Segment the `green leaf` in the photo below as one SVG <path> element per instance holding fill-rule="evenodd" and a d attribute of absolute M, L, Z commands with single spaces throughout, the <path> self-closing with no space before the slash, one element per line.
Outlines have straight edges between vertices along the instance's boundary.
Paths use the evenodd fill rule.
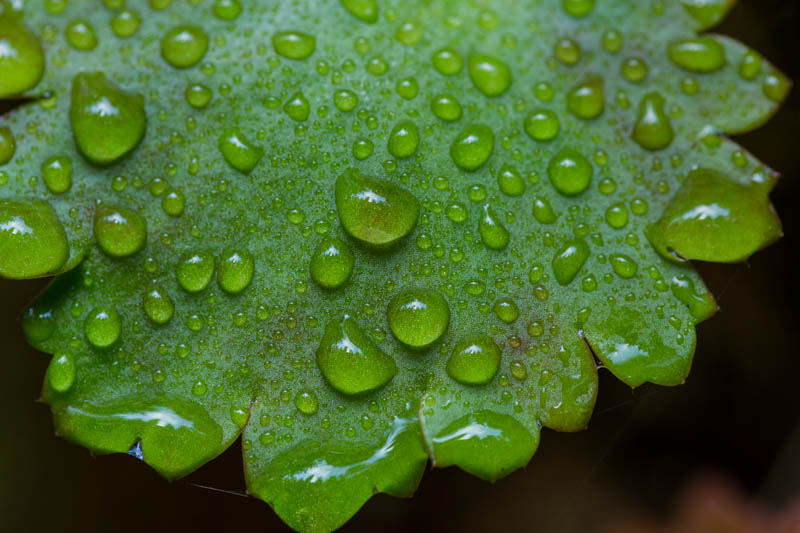
<path fill-rule="evenodd" d="M 341 526 L 376 492 L 408 497 L 415 490 L 428 460 L 435 466 L 453 465 L 493 481 L 528 463 L 545 428 L 573 432 L 588 425 L 597 393 L 597 368 L 606 368 L 629 385 L 682 383 L 690 370 L 697 323 L 715 313 L 716 304 L 687 260 L 740 261 L 780 236 L 780 225 L 767 200 L 778 176 L 723 135 L 755 128 L 776 111 L 791 83 L 756 52 L 726 37 L 703 33 L 732 7 L 731 0 L 604 1 L 546 0 L 525 5 L 509 0 L 243 2 L 239 0 L 131 0 L 89 9 L 89 1 L 29 3 L 23 13 L 3 2 L 0 29 L 17 55 L 0 58 L 0 97 L 23 96 L 29 101 L 0 118 L 0 275 L 14 279 L 60 274 L 22 319 L 22 327 L 31 344 L 53 356 L 42 391 L 60 435 L 99 453 L 131 453 L 171 480 L 195 470 L 241 437 L 248 488 L 298 531 L 327 531 Z"/>

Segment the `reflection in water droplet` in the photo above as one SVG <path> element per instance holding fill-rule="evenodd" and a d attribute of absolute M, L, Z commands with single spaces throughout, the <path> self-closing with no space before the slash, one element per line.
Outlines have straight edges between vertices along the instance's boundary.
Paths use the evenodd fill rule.
<path fill-rule="evenodd" d="M 145 245 L 147 233 L 146 221 L 138 212 L 128 207 L 105 204 L 101 204 L 96 207 L 94 222 L 94 234 L 98 244 L 105 253 L 113 257 L 123 257 L 131 255 L 141 250 Z"/>
<path fill-rule="evenodd" d="M 174 303 L 172 299 L 166 291 L 158 287 L 154 287 L 145 294 L 143 301 L 143 306 L 146 314 L 151 321 L 158 325 L 163 325 L 170 321 L 174 312 Z"/>
<path fill-rule="evenodd" d="M 411 120 L 402 120 L 393 128 L 389 136 L 387 147 L 388 152 L 394 157 L 400 159 L 407 158 L 413 155 L 417 150 L 420 140 L 419 132 L 416 125 Z"/>

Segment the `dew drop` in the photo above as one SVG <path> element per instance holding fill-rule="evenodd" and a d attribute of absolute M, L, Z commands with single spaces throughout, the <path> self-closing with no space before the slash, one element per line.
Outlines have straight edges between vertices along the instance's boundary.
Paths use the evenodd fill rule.
<path fill-rule="evenodd" d="M 674 138 L 674 132 L 669 118 L 664 111 L 664 98 L 658 93 L 652 92 L 645 95 L 640 104 L 637 119 L 631 136 L 635 142 L 647 150 L 652 151 L 662 150 L 670 145 Z"/>
<path fill-rule="evenodd" d="M 414 349 L 422 349 L 431 345 L 441 337 L 447 329 L 450 317 L 449 306 L 441 294 L 433 290 L 427 289 L 415 288 L 402 291 L 393 297 L 388 307 L 387 314 L 388 322 L 394 336 L 403 344 Z"/>
<path fill-rule="evenodd" d="M 174 67 L 183 69 L 193 66 L 203 59 L 208 49 L 209 39 L 207 34 L 199 27 L 190 25 L 182 25 L 170 29 L 161 40 L 161 56 L 168 63 Z"/>
<path fill-rule="evenodd" d="M 279 31 L 274 34 L 272 38 L 272 42 L 276 53 L 287 58 L 297 60 L 302 60 L 307 58 L 315 52 L 316 40 L 313 36 L 297 31 Z"/>
<path fill-rule="evenodd" d="M 707 292 L 699 293 L 696 291 L 694 281 L 687 276 L 675 276 L 670 281 L 670 285 L 672 293 L 677 299 L 688 307 L 691 315 L 699 321 L 707 319 L 717 310 L 717 306 L 712 296 Z"/>
<path fill-rule="evenodd" d="M 590 255 L 590 250 L 587 244 L 582 240 L 578 239 L 566 243 L 557 251 L 552 261 L 552 267 L 554 275 L 559 284 L 563 286 L 569 285 L 577 275 Z"/>
<path fill-rule="evenodd" d="M 45 60 L 44 53 L 39 40 L 33 32 L 23 24 L 18 15 L 7 9 L 0 13 L 0 64 L 0 98 L 4 98 L 22 93 L 36 86 L 44 74 Z"/>
<path fill-rule="evenodd" d="M 378 18 L 378 7 L 377 0 L 340 0 L 341 5 L 352 15 L 363 22 L 371 24 L 376 22 Z"/>
<path fill-rule="evenodd" d="M 351 275 L 354 267 L 354 256 L 350 248 L 345 241 L 335 237 L 327 237 L 322 240 L 313 253 L 310 262 L 310 275 L 317 284 L 324 288 L 331 289 L 339 287 L 345 283 Z"/>
<path fill-rule="evenodd" d="M 502 250 L 508 245 L 510 238 L 510 234 L 490 206 L 487 204 L 482 207 L 483 214 L 479 220 L 478 230 L 482 241 L 486 247 L 495 250 Z"/>
<path fill-rule="evenodd" d="M 567 66 L 571 66 L 575 65 L 580 61 L 582 53 L 578 43 L 572 39 L 568 38 L 563 38 L 557 40 L 554 46 L 553 53 L 556 59 Z"/>
<path fill-rule="evenodd" d="M 404 100 L 413 100 L 418 95 L 419 87 L 417 80 L 413 77 L 406 78 L 399 79 L 396 85 L 396 91 Z"/>
<path fill-rule="evenodd" d="M 334 104 L 339 111 L 346 112 L 352 111 L 358 105 L 358 96 L 353 92 L 346 89 L 336 90 L 334 94 Z"/>
<path fill-rule="evenodd" d="M 419 202 L 409 191 L 390 182 L 371 178 L 363 175 L 356 169 L 348 169 L 336 179 L 335 194 L 338 215 L 344 229 L 353 237 L 366 244 L 378 247 L 390 246 L 409 234 L 415 226 L 419 213 Z"/>
<path fill-rule="evenodd" d="M 502 321 L 508 324 L 515 322 L 519 316 L 519 309 L 516 303 L 511 298 L 501 298 L 496 301 L 493 308 L 495 315 Z"/>
<path fill-rule="evenodd" d="M 291 96 L 284 105 L 283 108 L 284 112 L 293 120 L 300 122 L 304 122 L 308 117 L 310 113 L 310 103 L 302 92 L 298 91 Z"/>
<path fill-rule="evenodd" d="M 621 277 L 626 279 L 634 277 L 638 270 L 638 264 L 631 258 L 624 254 L 613 254 L 609 257 L 609 261 L 615 273 Z"/>
<path fill-rule="evenodd" d="M 249 142 L 237 128 L 229 128 L 223 132 L 218 141 L 218 147 L 224 158 L 231 167 L 245 174 L 249 174 L 258 163 L 263 156 L 264 152 L 263 148 Z"/>
<path fill-rule="evenodd" d="M 529 137 L 534 140 L 543 142 L 551 140 L 556 137 L 560 129 L 560 123 L 558 117 L 555 112 L 547 109 L 538 109 L 528 114 L 524 121 L 524 128 Z"/>
<path fill-rule="evenodd" d="M 133 36 L 139 29 L 141 22 L 141 18 L 137 12 L 128 9 L 124 9 L 117 12 L 112 18 L 110 23 L 111 28 L 115 35 L 121 38 L 127 38 Z"/>
<path fill-rule="evenodd" d="M 201 291 L 207 287 L 213 277 L 215 260 L 213 255 L 209 252 L 196 252 L 185 255 L 180 261 L 176 269 L 176 277 L 179 284 L 186 292 L 195 293 Z"/>
<path fill-rule="evenodd" d="M 231 21 L 236 19 L 241 15 L 242 8 L 240 0 L 215 0 L 213 6 L 213 14 L 219 19 L 225 21 Z"/>
<path fill-rule="evenodd" d="M 397 373 L 397 367 L 393 359 L 379 348 L 358 326 L 350 316 L 344 315 L 343 320 L 335 320 L 328 323 L 316 353 L 317 364 L 328 383 L 335 389 L 343 394 L 354 395 L 371 392 L 388 383 Z"/>
<path fill-rule="evenodd" d="M 402 120 L 394 126 L 389 136 L 387 147 L 388 152 L 394 157 L 398 159 L 408 158 L 416 153 L 420 139 L 419 132 L 416 125 L 411 120 Z"/>
<path fill-rule="evenodd" d="M 562 194 L 568 196 L 572 196 L 577 195 L 585 191 L 589 187 L 593 172 L 592 166 L 588 159 L 579 152 L 573 149 L 568 148 L 564 148 L 557 153 L 550 161 L 548 167 L 548 174 L 551 182 L 557 191 Z"/>
<path fill-rule="evenodd" d="M 221 255 L 217 272 L 217 282 L 222 289 L 231 294 L 237 294 L 244 290 L 251 282 L 253 278 L 255 268 L 253 256 L 246 249 L 235 249 L 226 251 Z"/>
<path fill-rule="evenodd" d="M 603 34 L 602 40 L 602 44 L 605 51 L 609 53 L 616 53 L 620 51 L 622 47 L 623 43 L 623 38 L 622 34 L 618 31 L 614 29 L 610 29 Z"/>
<path fill-rule="evenodd" d="M 435 97 L 431 102 L 431 110 L 435 116 L 441 120 L 448 122 L 459 120 L 463 113 L 461 104 L 455 97 L 449 94 L 442 94 Z"/>
<path fill-rule="evenodd" d="M 183 193 L 177 189 L 173 189 L 162 196 L 161 207 L 166 214 L 173 217 L 178 217 L 183 213 L 185 206 L 185 199 Z"/>
<path fill-rule="evenodd" d="M 500 350 L 493 340 L 487 336 L 480 336 L 460 341 L 456 344 L 446 365 L 446 370 L 449 376 L 456 381 L 465 385 L 485 385 L 493 379 L 500 367 L 501 355 Z"/>
<path fill-rule="evenodd" d="M 11 160 L 16 152 L 16 141 L 9 127 L 0 127 L 0 165 L 5 165 Z"/>
<path fill-rule="evenodd" d="M 492 131 L 488 126 L 480 124 L 473 124 L 465 128 L 454 140 L 450 149 L 450 155 L 455 164 L 462 169 L 469 172 L 474 171 L 483 166 L 492 154 L 494 146 L 494 135 Z"/>
<path fill-rule="evenodd" d="M 163 325 L 170 321 L 174 313 L 174 302 L 167 292 L 161 288 L 157 287 L 152 287 L 145 295 L 143 299 L 143 307 L 148 318 L 154 323 L 158 325 Z"/>
<path fill-rule="evenodd" d="M 668 47 L 668 56 L 671 62 L 683 69 L 691 72 L 702 73 L 714 72 L 724 67 L 727 62 L 723 45 L 713 37 L 696 37 L 698 38 L 687 39 L 671 43 Z"/>
<path fill-rule="evenodd" d="M 534 200 L 532 211 L 534 217 L 540 224 L 551 224 L 555 222 L 557 218 L 551 204 L 547 198 L 543 196 L 537 196 Z"/>
<path fill-rule="evenodd" d="M 192 84 L 186 87 L 184 95 L 187 102 L 190 106 L 196 109 L 201 109 L 206 107 L 209 103 L 212 97 L 212 90 L 201 84 Z"/>
<path fill-rule="evenodd" d="M 783 75 L 779 73 L 767 75 L 764 79 L 762 86 L 763 94 L 769 99 L 775 102 L 782 102 L 788 94 L 791 88 L 791 82 Z"/>
<path fill-rule="evenodd" d="M 501 192 L 511 197 L 518 197 L 525 193 L 526 187 L 525 181 L 517 169 L 513 166 L 506 164 L 501 167 L 498 173 L 497 178 L 498 186 Z"/>
<path fill-rule="evenodd" d="M 507 65 L 498 59 L 488 55 L 476 53 L 470 56 L 468 62 L 468 70 L 469 76 L 474 86 L 484 94 L 490 97 L 498 96 L 504 93 L 510 88 L 512 81 L 512 77 L 511 72 Z"/>
<path fill-rule="evenodd" d="M 319 403 L 316 395 L 311 389 L 306 389 L 298 392 L 294 398 L 294 404 L 298 411 L 305 415 L 309 416 L 315 414 L 318 410 Z"/>
<path fill-rule="evenodd" d="M 101 73 L 78 73 L 73 80 L 69 116 L 75 141 L 83 155 L 92 162 L 99 165 L 105 165 L 115 162 L 135 148 L 144 136 L 147 120 L 142 96 L 125 92 L 108 79 Z"/>
<path fill-rule="evenodd" d="M 432 61 L 435 69 L 440 73 L 447 76 L 458 74 L 463 69 L 463 60 L 460 54 L 456 50 L 446 47 L 438 50 L 433 54 Z"/>
<path fill-rule="evenodd" d="M 42 163 L 41 169 L 43 181 L 48 190 L 54 194 L 62 194 L 66 192 L 71 188 L 72 182 L 72 168 L 71 159 L 67 156 L 52 156 Z"/>
<path fill-rule="evenodd" d="M 19 279 L 39 277 L 54 273 L 66 263 L 69 256 L 69 246 L 65 231 L 55 211 L 49 203 L 39 200 L 22 200 L 3 198 L 0 202 L 0 276 L 13 279 Z"/>
<path fill-rule="evenodd" d="M 95 239 L 102 250 L 108 255 L 114 257 L 123 257 L 131 255 L 141 250 L 146 243 L 147 231 L 147 225 L 145 219 L 136 211 L 128 207 L 109 204 L 99 204 L 96 208 L 93 227 Z"/>
<path fill-rule="evenodd" d="M 77 371 L 74 356 L 69 353 L 57 353 L 52 357 L 47 370 L 47 380 L 50 388 L 59 393 L 65 393 L 71 388 L 75 381 Z"/>
<path fill-rule="evenodd" d="M 562 0 L 562 5 L 565 12 L 572 17 L 579 18 L 589 15 L 594 8 L 595 0 Z"/>
<path fill-rule="evenodd" d="M 603 113 L 604 107 L 604 86 L 603 79 L 598 77 L 593 77 L 578 85 L 571 90 L 567 96 L 567 106 L 570 112 L 577 117 L 586 120 L 590 120 L 598 117 Z"/>
<path fill-rule="evenodd" d="M 621 67 L 621 73 L 625 79 L 631 82 L 636 83 L 640 82 L 645 79 L 649 72 L 649 67 L 643 60 L 637 57 L 631 57 L 624 60 Z"/>
<path fill-rule="evenodd" d="M 66 40 L 71 47 L 77 50 L 86 51 L 92 50 L 96 47 L 98 43 L 95 31 L 93 27 L 88 21 L 81 19 L 77 19 L 70 22 L 65 29 Z"/>
<path fill-rule="evenodd" d="M 756 78 L 761 71 L 762 57 L 754 51 L 750 50 L 742 58 L 739 68 L 739 75 L 746 80 L 752 80 Z"/>
<path fill-rule="evenodd" d="M 610 206 L 605 213 L 605 218 L 609 226 L 615 229 L 619 229 L 623 228 L 627 225 L 629 217 L 628 211 L 624 203 L 617 203 Z"/>
<path fill-rule="evenodd" d="M 117 341 L 121 333 L 122 324 L 121 319 L 115 307 L 111 306 L 100 306 L 92 309 L 84 322 L 84 332 L 88 341 L 94 346 L 98 348 L 107 348 Z"/>

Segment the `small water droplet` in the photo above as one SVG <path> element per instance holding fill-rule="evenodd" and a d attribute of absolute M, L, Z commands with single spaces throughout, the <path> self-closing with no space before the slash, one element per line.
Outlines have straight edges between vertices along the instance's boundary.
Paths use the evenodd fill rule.
<path fill-rule="evenodd" d="M 493 308 L 495 315 L 502 321 L 508 324 L 515 322 L 519 316 L 519 309 L 516 303 L 511 298 L 501 298 L 496 301 Z"/>
<path fill-rule="evenodd" d="M 113 257 L 123 257 L 131 255 L 141 250 L 146 243 L 147 227 L 145 219 L 136 211 L 127 207 L 108 204 L 99 204 L 96 208 L 93 228 L 95 239 L 102 250 L 107 254 Z"/>
<path fill-rule="evenodd" d="M 436 51 L 433 55 L 432 59 L 435 69 L 440 73 L 444 75 L 454 75 L 459 73 L 463 67 L 463 60 L 460 54 L 452 48 L 448 47 L 444 47 Z"/>
<path fill-rule="evenodd" d="M 237 19 L 241 15 L 242 8 L 240 0 L 214 0 L 213 11 L 215 16 L 221 20 L 230 21 Z"/>
<path fill-rule="evenodd" d="M 161 56 L 168 63 L 174 67 L 179 68 L 187 68 L 193 66 L 203 59 L 208 49 L 209 39 L 207 34 L 199 27 L 191 25 L 182 25 L 170 29 L 161 40 Z"/>
<path fill-rule="evenodd" d="M 87 340 L 94 346 L 98 348 L 107 348 L 116 342 L 121 334 L 122 320 L 115 307 L 106 305 L 93 308 L 89 313 L 84 323 L 84 330 Z"/>
<path fill-rule="evenodd" d="M 312 255 L 310 263 L 310 274 L 313 280 L 321 287 L 331 289 L 340 287 L 349 279 L 354 267 L 354 256 L 350 248 L 345 241 L 335 237 L 326 237 L 319 244 Z"/>
<path fill-rule="evenodd" d="M 337 108 L 338 109 L 343 112 L 348 112 L 353 110 L 358 105 L 358 96 L 353 92 L 346 89 L 339 89 L 334 94 L 334 103 Z"/>
<path fill-rule="evenodd" d="M 595 0 L 562 0 L 562 6 L 565 12 L 569 15 L 576 18 L 581 18 L 589 15 L 594 8 Z"/>
<path fill-rule="evenodd" d="M 287 58 L 297 60 L 302 60 L 307 58 L 315 51 L 316 43 L 316 39 L 312 36 L 302 32 L 296 31 L 279 31 L 274 34 L 272 38 L 272 42 L 276 53 Z"/>
<path fill-rule="evenodd" d="M 67 156 L 52 156 L 42 163 L 41 169 L 43 181 L 50 192 L 54 194 L 62 194 L 66 192 L 71 188 L 72 182 L 72 166 L 71 159 Z"/>
<path fill-rule="evenodd" d="M 556 221 L 557 217 L 553 209 L 551 204 L 547 198 L 543 196 L 537 196 L 534 200 L 532 211 L 534 217 L 540 224 L 551 224 Z"/>
<path fill-rule="evenodd" d="M 524 178 L 514 166 L 506 164 L 501 167 L 497 176 L 498 186 L 501 192 L 511 197 L 518 197 L 525 193 L 526 185 Z"/>
<path fill-rule="evenodd" d="M 303 414 L 309 416 L 315 414 L 318 410 L 318 400 L 316 395 L 311 389 L 306 389 L 298 392 L 294 398 L 294 403 L 297 409 Z"/>
<path fill-rule="evenodd" d="M 113 16 L 110 23 L 112 30 L 117 37 L 126 38 L 133 36 L 139 29 L 141 22 L 141 18 L 137 11 L 126 9 L 122 9 Z"/>
<path fill-rule="evenodd" d="M 609 258 L 609 262 L 616 274 L 623 278 L 631 278 L 635 276 L 638 270 L 638 264 L 630 257 L 624 254 L 612 254 Z"/>
<path fill-rule="evenodd" d="M 592 77 L 573 88 L 567 95 L 567 105 L 570 112 L 577 117 L 586 120 L 590 120 L 598 117 L 604 112 L 604 86 L 603 79 L 599 77 Z"/>
<path fill-rule="evenodd" d="M 572 39 L 568 38 L 562 38 L 557 40 L 554 46 L 553 53 L 556 59 L 568 66 L 576 65 L 580 61 L 582 52 L 578 43 Z"/>
<path fill-rule="evenodd" d="M 23 24 L 19 16 L 10 9 L 4 9 L 0 16 L 0 34 L 2 38 L 0 44 L 0 98 L 4 98 L 22 93 L 36 86 L 43 76 L 45 64 L 44 53 L 39 40 L 31 30 Z"/>
<path fill-rule="evenodd" d="M 395 158 L 402 159 L 412 156 L 417 150 L 420 140 L 419 132 L 416 125 L 411 120 L 402 120 L 394 126 L 389 136 L 387 147 L 388 152 Z"/>
<path fill-rule="evenodd" d="M 308 117 L 310 113 L 310 103 L 302 92 L 298 91 L 291 96 L 286 102 L 283 107 L 284 112 L 292 119 L 298 122 L 304 122 Z"/>
<path fill-rule="evenodd" d="M 77 19 L 70 22 L 65 29 L 65 36 L 68 43 L 71 47 L 77 50 L 86 51 L 92 50 L 96 47 L 98 43 L 95 31 L 93 27 L 88 21 L 81 19 Z"/>
<path fill-rule="evenodd" d="M 209 103 L 212 97 L 212 90 L 201 84 L 192 84 L 186 87 L 184 95 L 187 102 L 190 106 L 196 109 L 201 109 L 206 107 Z"/>
<path fill-rule="evenodd" d="M 551 140 L 556 137 L 560 129 L 560 123 L 558 117 L 555 112 L 547 109 L 538 109 L 528 114 L 524 121 L 524 128 L 529 137 L 534 140 L 544 142 Z"/>
<path fill-rule="evenodd" d="M 377 0 L 340 0 L 341 5 L 352 15 L 362 21 L 371 24 L 376 22 L 378 18 L 378 7 Z"/>
<path fill-rule="evenodd" d="M 461 104 L 455 97 L 449 94 L 442 94 L 435 97 L 431 102 L 431 109 L 434 115 L 441 120 L 448 122 L 459 120 L 463 113 Z"/>
<path fill-rule="evenodd" d="M 16 152 L 16 141 L 9 127 L 0 127 L 0 165 L 4 165 L 11 161 Z"/>
<path fill-rule="evenodd" d="M 176 275 L 179 285 L 188 292 L 193 293 L 201 291 L 207 287 L 210 282 L 213 275 L 215 262 L 214 257 L 210 252 L 196 252 L 185 255 L 178 264 L 176 271 Z"/>

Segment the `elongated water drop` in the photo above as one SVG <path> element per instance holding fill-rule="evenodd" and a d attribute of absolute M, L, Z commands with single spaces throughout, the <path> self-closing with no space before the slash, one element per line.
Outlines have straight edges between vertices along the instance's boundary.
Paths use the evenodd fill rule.
<path fill-rule="evenodd" d="M 478 228 L 481 239 L 486 247 L 495 250 L 502 250 L 508 245 L 510 238 L 510 234 L 490 206 L 487 204 L 483 206 Z"/>
<path fill-rule="evenodd" d="M 678 300 L 687 306 L 692 316 L 700 322 L 712 316 L 717 311 L 717 305 L 712 295 L 706 291 L 699 293 L 696 290 L 694 282 L 689 276 L 674 276 L 670 281 L 670 287 L 673 294 Z"/>
<path fill-rule="evenodd" d="M 154 323 L 158 325 L 163 325 L 170 321 L 174 313 L 174 303 L 171 297 L 164 289 L 158 287 L 154 287 L 145 293 L 143 300 L 143 307 L 148 318 Z"/>
<path fill-rule="evenodd" d="M 55 391 L 61 393 L 67 392 L 72 386 L 76 377 L 76 368 L 75 359 L 73 355 L 69 353 L 57 353 L 53 355 L 47 370 L 47 380 L 50 387 Z"/>
<path fill-rule="evenodd" d="M 687 39 L 671 43 L 668 47 L 668 58 L 676 65 L 685 70 L 698 73 L 714 72 L 724 67 L 727 63 L 725 49 L 721 43 L 712 37 L 696 37 L 698 38 Z"/>
<path fill-rule="evenodd" d="M 295 395 L 294 402 L 297 409 L 303 414 L 309 416 L 315 414 L 318 410 L 318 399 L 314 391 L 309 389 L 300 391 Z"/>
<path fill-rule="evenodd" d="M 176 270 L 176 275 L 179 285 L 188 292 L 193 293 L 201 291 L 207 287 L 211 280 L 214 272 L 215 264 L 214 255 L 206 251 L 190 253 L 181 258 Z"/>
<path fill-rule="evenodd" d="M 587 189 L 590 183 L 593 172 L 592 166 L 588 159 L 579 152 L 573 149 L 568 148 L 564 148 L 557 153 L 551 160 L 548 166 L 548 174 L 551 182 L 557 191 L 562 194 L 568 196 L 578 195 Z"/>
<path fill-rule="evenodd" d="M 11 161 L 16 152 L 16 140 L 9 127 L 0 127 L 0 165 L 4 165 Z"/>
<path fill-rule="evenodd" d="M 54 273 L 65 264 L 69 256 L 69 247 L 65 230 L 53 208 L 49 203 L 39 200 L 2 198 L 0 202 L 0 276 L 13 279 L 21 279 L 39 277 Z"/>
<path fill-rule="evenodd" d="M 105 165 L 115 162 L 135 148 L 144 136 L 147 120 L 142 96 L 124 91 L 100 73 L 78 73 L 73 80 L 69 116 L 75 141 L 83 155 L 92 162 L 99 165 Z"/>
<path fill-rule="evenodd" d="M 0 98 L 4 98 L 22 93 L 36 86 L 43 76 L 45 64 L 44 53 L 38 38 L 21 20 L 21 15 L 15 13 L 9 8 L 5 8 L 0 15 Z"/>
<path fill-rule="evenodd" d="M 450 316 L 449 307 L 445 299 L 440 293 L 429 289 L 416 288 L 402 291 L 393 297 L 388 307 L 387 315 L 390 328 L 395 337 L 405 345 L 415 349 L 422 349 L 428 347 L 440 338 L 448 327 Z"/>
<path fill-rule="evenodd" d="M 236 294 L 244 290 L 251 282 L 253 278 L 255 269 L 255 265 L 253 257 L 249 251 L 240 248 L 226 251 L 221 255 L 217 272 L 217 282 L 222 289 L 231 294 Z"/>
<path fill-rule="evenodd" d="M 592 77 L 573 88 L 567 95 L 567 103 L 569 111 L 577 117 L 586 120 L 590 120 L 596 118 L 602 114 L 604 109 L 604 86 L 603 79 L 599 77 Z"/>
<path fill-rule="evenodd" d="M 62 194 L 66 192 L 71 188 L 72 182 L 72 164 L 71 159 L 67 156 L 52 156 L 42 163 L 41 169 L 43 181 L 50 192 L 54 194 Z"/>
<path fill-rule="evenodd" d="M 100 248 L 107 254 L 113 257 L 123 257 L 131 255 L 141 250 L 146 243 L 147 227 L 145 219 L 136 211 L 128 207 L 109 204 L 99 204 L 96 208 L 93 228 L 95 237 Z"/>
<path fill-rule="evenodd" d="M 115 307 L 108 305 L 92 308 L 84 323 L 84 331 L 88 341 L 94 346 L 98 348 L 107 348 L 116 342 L 121 334 L 122 320 L 118 312 Z"/>
<path fill-rule="evenodd" d="M 370 178 L 363 175 L 356 169 L 349 169 L 337 178 L 335 186 L 335 195 L 338 214 L 342 225 L 349 234 L 363 243 L 378 247 L 390 246 L 409 234 L 413 230 L 419 215 L 419 202 L 410 192 L 399 186 L 387 181 Z"/>
<path fill-rule="evenodd" d="M 473 85 L 485 95 L 491 97 L 499 96 L 504 93 L 510 88 L 512 81 L 511 71 L 507 65 L 498 59 L 485 54 L 476 53 L 471 55 L 468 60 L 468 73 Z"/>
<path fill-rule="evenodd" d="M 566 243 L 557 251 L 552 261 L 552 265 L 553 273 L 559 283 L 563 286 L 569 285 L 577 275 L 580 270 L 590 255 L 590 250 L 587 244 L 582 240 L 578 239 Z"/>
<path fill-rule="evenodd" d="M 609 258 L 609 262 L 616 274 L 623 278 L 631 278 L 635 276 L 638 270 L 638 264 L 630 257 L 624 254 L 612 254 Z"/>
<path fill-rule="evenodd" d="M 280 55 L 290 59 L 300 60 L 308 58 L 314 52 L 316 45 L 316 39 L 312 36 L 302 32 L 296 31 L 279 31 L 274 34 L 272 40 L 273 46 L 276 52 Z"/>
<path fill-rule="evenodd" d="M 511 165 L 503 165 L 498 172 L 497 180 L 500 191 L 511 197 L 519 197 L 525 192 L 526 188 L 525 180 L 516 168 Z"/>
<path fill-rule="evenodd" d="M 446 365 L 446 371 L 451 378 L 460 383 L 467 385 L 483 385 L 488 383 L 493 379 L 500 367 L 501 351 L 492 339 L 487 336 L 478 336 L 473 338 L 462 340 L 456 343 Z"/>
<path fill-rule="evenodd" d="M 319 244 L 312 255 L 309 268 L 312 279 L 323 288 L 331 289 L 339 287 L 347 281 L 352 273 L 354 266 L 354 256 L 350 248 L 345 241 L 335 237 L 326 237 Z"/>
<path fill-rule="evenodd" d="M 377 0 L 340 0 L 341 5 L 352 15 L 362 21 L 371 24 L 376 22 L 378 18 L 378 7 Z"/>
<path fill-rule="evenodd" d="M 551 204 L 547 198 L 543 196 L 537 196 L 534 200 L 532 211 L 534 217 L 539 223 L 546 224 L 550 224 L 556 221 L 557 217 L 553 209 Z"/>
<path fill-rule="evenodd" d="M 203 59 L 207 51 L 209 42 L 208 36 L 201 28 L 191 25 L 182 25 L 169 30 L 162 39 L 161 44 L 161 54 L 164 60 L 174 67 L 183 69 L 193 66 Z"/>
<path fill-rule="evenodd" d="M 387 144 L 387 151 L 394 157 L 400 159 L 407 158 L 416 153 L 420 140 L 419 132 L 417 127 L 411 120 L 401 120 L 391 131 Z"/>
<path fill-rule="evenodd" d="M 594 7 L 595 0 L 562 0 L 562 6 L 566 13 L 576 18 L 581 18 L 590 14 Z"/>
<path fill-rule="evenodd" d="M 659 93 L 651 92 L 644 96 L 640 104 L 637 119 L 631 136 L 635 142 L 647 150 L 656 151 L 666 148 L 671 144 L 674 138 L 674 131 L 670 120 L 664 110 L 664 99 Z"/>
<path fill-rule="evenodd" d="M 350 316 L 344 315 L 343 319 L 332 321 L 328 323 L 316 353 L 316 361 L 324 377 L 333 388 L 342 393 L 349 395 L 363 394 L 378 389 L 390 381 L 397 374 L 397 367 L 393 359 L 379 348 L 358 326 Z"/>
<path fill-rule="evenodd" d="M 263 148 L 249 142 L 237 128 L 230 128 L 223 132 L 218 141 L 218 147 L 224 158 L 231 167 L 245 174 L 249 174 L 256 166 L 263 156 L 264 152 Z"/>
<path fill-rule="evenodd" d="M 476 124 L 466 127 L 454 140 L 450 149 L 450 155 L 455 164 L 462 169 L 470 172 L 479 169 L 489 158 L 493 152 L 494 144 L 494 134 L 488 126 L 480 124 Z"/>

